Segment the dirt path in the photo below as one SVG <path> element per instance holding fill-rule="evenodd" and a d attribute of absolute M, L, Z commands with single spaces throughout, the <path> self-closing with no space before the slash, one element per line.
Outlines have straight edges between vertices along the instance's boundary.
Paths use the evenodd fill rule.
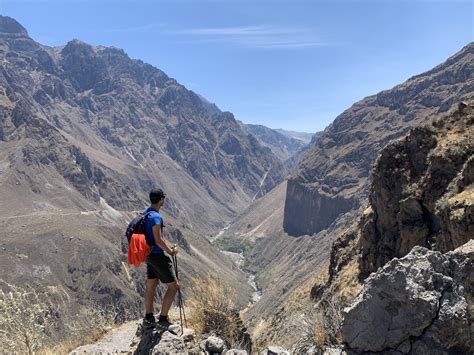
<path fill-rule="evenodd" d="M 133 353 L 137 345 L 132 343 L 139 323 L 139 321 L 133 321 L 125 324 L 116 329 L 113 329 L 107 333 L 99 340 L 95 343 L 81 346 L 73 350 L 70 354 L 73 355 L 77 355 L 87 353 L 117 354 L 124 353 Z"/>

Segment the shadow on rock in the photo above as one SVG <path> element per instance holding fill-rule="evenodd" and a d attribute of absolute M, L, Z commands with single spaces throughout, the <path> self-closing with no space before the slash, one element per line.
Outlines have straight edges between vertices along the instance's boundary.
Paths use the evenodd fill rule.
<path fill-rule="evenodd" d="M 142 329 L 141 326 L 137 329 L 137 336 L 142 337 L 133 355 L 150 354 L 153 349 L 160 343 L 163 334 L 166 330 L 158 329 Z"/>

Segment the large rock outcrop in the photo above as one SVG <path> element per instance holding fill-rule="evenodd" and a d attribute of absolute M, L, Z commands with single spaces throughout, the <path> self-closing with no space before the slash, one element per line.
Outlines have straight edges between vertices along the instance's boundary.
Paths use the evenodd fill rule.
<path fill-rule="evenodd" d="M 472 338 L 473 316 L 472 312 L 474 293 L 474 239 L 459 248 L 445 254 L 418 246 L 414 247 L 410 253 L 401 259 L 394 258 L 366 280 L 363 289 L 350 306 L 345 311 L 341 334 L 349 348 L 358 352 L 375 352 L 388 354 L 395 350 L 403 354 L 465 354 L 474 352 Z"/>
<path fill-rule="evenodd" d="M 444 63 L 425 73 L 411 78 L 402 84 L 373 96 L 367 97 L 339 115 L 315 143 L 295 170 L 289 180 L 285 204 L 284 229 L 290 235 L 314 234 L 328 227 L 342 215 L 360 207 L 369 193 L 370 173 L 379 151 L 390 142 L 407 134 L 410 129 L 429 122 L 433 116 L 448 110 L 454 103 L 474 97 L 473 87 L 474 81 L 474 44 L 471 43 Z"/>
<path fill-rule="evenodd" d="M 417 245 L 444 252 L 452 250 L 468 241 L 474 234 L 474 107 L 461 102 L 451 113 L 438 118 L 429 126 L 424 126 L 412 130 L 408 136 L 390 145 L 381 152 L 374 169 L 369 208 L 361 221 L 361 233 L 360 244 L 361 254 L 360 264 L 363 277 L 375 271 L 394 257 L 402 257 Z"/>

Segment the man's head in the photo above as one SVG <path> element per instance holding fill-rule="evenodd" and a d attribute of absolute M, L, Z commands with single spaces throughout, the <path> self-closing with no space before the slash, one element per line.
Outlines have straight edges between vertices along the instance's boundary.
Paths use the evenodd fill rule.
<path fill-rule="evenodd" d="M 156 205 L 156 204 L 163 205 L 165 196 L 166 196 L 162 189 L 152 189 L 154 190 L 150 191 L 149 196 L 151 204 Z"/>

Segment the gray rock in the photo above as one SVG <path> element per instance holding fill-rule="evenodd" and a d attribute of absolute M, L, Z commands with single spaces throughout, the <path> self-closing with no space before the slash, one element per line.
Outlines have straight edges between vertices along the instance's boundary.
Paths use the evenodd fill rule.
<path fill-rule="evenodd" d="M 339 348 L 331 347 L 327 347 L 329 348 L 326 348 L 323 354 L 324 355 L 343 355 L 347 354 L 343 349 Z"/>
<path fill-rule="evenodd" d="M 366 351 L 382 351 L 397 350 L 397 353 L 412 353 L 416 344 L 418 354 L 428 354 L 432 351 L 450 351 L 467 352 L 472 351 L 467 303 L 472 292 L 472 281 L 473 277 L 471 256 L 474 252 L 474 239 L 458 249 L 445 254 L 417 246 L 407 255 L 400 259 L 395 258 L 367 279 L 361 292 L 350 306 L 344 310 L 344 320 L 341 331 L 344 340 L 351 349 L 361 352 Z"/>
<path fill-rule="evenodd" d="M 441 116 L 431 125 L 415 128 L 405 137 L 385 147 L 381 152 L 373 170 L 373 181 L 369 198 L 369 213 L 364 216 L 361 222 L 361 273 L 364 278 L 395 257 L 404 257 L 416 244 L 446 253 L 469 241 L 474 234 L 474 205 L 468 191 L 474 179 L 474 145 L 471 137 L 474 133 L 471 122 L 474 118 L 474 106 L 470 106 L 461 111 L 453 111 L 449 114 Z"/>
<path fill-rule="evenodd" d="M 181 337 L 185 343 L 190 343 L 194 342 L 195 336 L 195 331 L 192 329 L 188 328 L 184 328 L 183 331 L 183 335 L 182 333 Z"/>
<path fill-rule="evenodd" d="M 225 351 L 225 355 L 247 355 L 248 353 L 248 352 L 244 350 L 235 349 L 231 349 L 226 352 Z"/>
<path fill-rule="evenodd" d="M 169 353 L 173 354 L 180 353 L 185 353 L 187 349 L 184 342 L 182 338 L 169 332 L 164 332 L 161 337 L 158 343 L 153 349 L 151 353 L 154 354 L 158 354 Z"/>
<path fill-rule="evenodd" d="M 317 346 L 313 346 L 309 348 L 306 352 L 307 355 L 321 355 L 322 353 L 322 352 Z"/>
<path fill-rule="evenodd" d="M 260 353 L 262 355 L 290 355 L 290 352 L 279 346 L 270 346 Z"/>
<path fill-rule="evenodd" d="M 216 336 L 212 336 L 208 337 L 205 343 L 205 347 L 206 351 L 207 351 L 214 354 L 215 353 L 220 354 L 223 352 L 225 345 L 225 341 L 220 338 Z"/>

